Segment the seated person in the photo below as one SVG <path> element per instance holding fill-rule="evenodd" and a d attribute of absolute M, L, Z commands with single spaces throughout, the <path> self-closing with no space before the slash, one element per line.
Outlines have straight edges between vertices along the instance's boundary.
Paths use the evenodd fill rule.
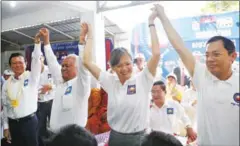
<path fill-rule="evenodd" d="M 150 120 L 149 125 L 152 130 L 157 131 L 162 131 L 173 135 L 175 134 L 179 135 L 180 131 L 179 130 L 179 122 L 177 121 L 182 121 L 187 134 L 189 140 L 191 141 L 195 141 L 197 136 L 195 132 L 192 127 L 191 122 L 189 118 L 186 114 L 183 107 L 177 102 L 173 100 L 167 99 L 165 98 L 166 92 L 166 88 L 165 84 L 161 81 L 158 81 L 153 84 L 152 91 L 152 93 L 153 105 L 150 110 Z"/>
<path fill-rule="evenodd" d="M 56 134 L 52 135 L 52 137 L 46 142 L 46 146 L 96 146 L 98 145 L 96 140 L 95 138 L 90 132 L 83 128 L 75 124 L 70 124 L 72 125 L 68 125 L 60 129 Z"/>
<path fill-rule="evenodd" d="M 177 82 L 177 78 L 175 74 L 174 73 L 170 73 L 167 77 L 167 88 L 166 86 L 167 93 L 166 98 L 175 100 L 176 101 L 180 103 L 181 103 L 182 98 L 182 94 L 184 91 L 183 87 L 178 84 Z"/>
<path fill-rule="evenodd" d="M 86 128 L 87 129 L 94 134 L 98 134 L 100 124 L 100 120 L 98 118 L 97 113 L 99 109 L 100 105 L 102 99 L 100 89 L 97 88 L 93 88 L 92 87 L 91 92 L 88 102 L 88 119 L 87 123 Z"/>
<path fill-rule="evenodd" d="M 107 122 L 107 93 L 102 89 L 94 88 L 91 90 L 91 94 L 89 100 L 89 107 L 88 120 L 86 128 L 87 129 L 94 134 L 98 134 L 110 131 L 110 128 Z"/>
<path fill-rule="evenodd" d="M 183 146 L 179 140 L 172 135 L 162 132 L 158 131 L 159 132 L 155 131 L 152 131 L 152 132 L 144 137 L 142 142 L 141 146 Z"/>

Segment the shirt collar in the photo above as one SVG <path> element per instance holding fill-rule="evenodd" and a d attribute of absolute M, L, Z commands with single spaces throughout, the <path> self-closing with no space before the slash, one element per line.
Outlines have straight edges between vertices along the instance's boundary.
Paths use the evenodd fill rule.
<path fill-rule="evenodd" d="M 160 108 L 154 103 L 153 102 L 153 107 L 158 108 L 156 109 L 161 109 L 167 107 L 169 107 L 169 103 L 168 100 L 165 99 L 165 101 L 162 107 Z"/>
<path fill-rule="evenodd" d="M 127 80 L 126 80 L 123 86 L 128 84 L 130 82 L 134 80 L 135 79 L 135 75 L 133 75 Z M 114 75 L 115 81 L 118 81 L 121 85 L 121 83 L 117 75 Z"/>
<path fill-rule="evenodd" d="M 28 71 L 24 71 L 20 76 L 19 75 L 17 80 L 14 76 L 14 75 L 11 76 L 13 81 L 21 80 L 24 79 L 25 75 L 29 72 Z"/>
<path fill-rule="evenodd" d="M 77 77 L 74 78 L 64 83 L 65 85 L 70 86 L 68 85 L 73 85 L 73 84 L 77 79 Z"/>
<path fill-rule="evenodd" d="M 212 75 L 212 78 L 214 82 L 219 82 L 219 81 L 228 83 L 228 84 L 232 85 L 233 83 L 236 79 L 235 76 L 236 78 L 236 74 L 233 72 L 231 76 L 226 80 L 219 80 L 216 76 Z"/>

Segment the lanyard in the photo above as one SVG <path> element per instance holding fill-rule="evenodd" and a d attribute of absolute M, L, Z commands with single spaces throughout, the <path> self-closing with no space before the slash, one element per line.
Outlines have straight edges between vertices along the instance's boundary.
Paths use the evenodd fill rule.
<path fill-rule="evenodd" d="M 7 82 L 7 95 L 11 102 L 12 106 L 17 107 L 19 104 L 19 100 L 22 94 L 22 86 L 24 82 L 24 80 L 26 76 L 26 72 L 23 73 L 23 78 L 20 83 L 20 85 L 18 85 L 18 90 L 15 98 L 13 97 L 10 91 L 12 83 L 13 77 L 12 75 L 9 80 Z"/>

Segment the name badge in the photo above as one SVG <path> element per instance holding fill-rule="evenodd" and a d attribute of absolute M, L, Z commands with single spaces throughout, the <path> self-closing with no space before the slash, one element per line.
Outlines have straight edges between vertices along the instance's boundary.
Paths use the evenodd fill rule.
<path fill-rule="evenodd" d="M 27 79 L 25 80 L 24 81 L 24 87 L 28 85 L 29 80 Z"/>
<path fill-rule="evenodd" d="M 233 95 L 233 100 L 235 101 L 230 103 L 234 106 L 236 106 L 234 105 L 239 106 L 240 102 L 240 93 L 236 93 Z"/>
<path fill-rule="evenodd" d="M 127 92 L 128 95 L 131 95 L 136 93 L 136 85 L 128 85 Z"/>
<path fill-rule="evenodd" d="M 174 109 L 172 108 L 167 108 L 167 114 L 174 114 Z"/>
<path fill-rule="evenodd" d="M 53 76 L 51 74 L 48 74 L 48 79 L 49 79 Z"/>
<path fill-rule="evenodd" d="M 66 95 L 70 94 L 72 90 L 72 86 L 69 86 L 66 90 L 64 94 L 65 95 Z"/>
<path fill-rule="evenodd" d="M 15 108 L 19 106 L 19 100 L 17 99 L 15 100 L 11 100 L 11 105 L 14 109 Z"/>

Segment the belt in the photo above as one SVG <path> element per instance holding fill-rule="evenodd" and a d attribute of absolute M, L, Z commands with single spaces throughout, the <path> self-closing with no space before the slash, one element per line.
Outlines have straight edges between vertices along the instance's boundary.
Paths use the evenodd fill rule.
<path fill-rule="evenodd" d="M 14 119 L 8 118 L 9 122 L 23 122 L 28 120 L 35 116 L 35 112 L 27 116 L 20 118 Z"/>
<path fill-rule="evenodd" d="M 144 134 L 146 129 L 136 132 L 132 133 L 123 133 L 116 131 L 112 129 L 110 130 L 113 131 L 115 133 L 116 133 L 124 135 L 135 135 Z"/>
<path fill-rule="evenodd" d="M 53 99 L 46 101 L 39 101 L 37 102 L 41 104 L 42 103 L 48 103 L 53 101 Z"/>

